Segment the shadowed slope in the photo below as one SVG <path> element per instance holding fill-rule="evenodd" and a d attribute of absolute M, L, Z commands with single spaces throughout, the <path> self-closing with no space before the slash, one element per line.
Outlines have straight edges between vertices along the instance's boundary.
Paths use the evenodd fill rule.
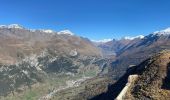
<path fill-rule="evenodd" d="M 129 75 L 137 74 L 139 77 L 135 82 L 128 90 L 128 91 L 124 97 L 125 97 L 124 100 L 154 100 L 165 100 L 170 99 L 170 93 L 169 86 L 170 88 L 169 79 L 169 71 L 170 55 L 170 51 L 163 51 L 157 54 L 158 55 L 153 56 L 140 64 L 137 66 L 132 67 L 128 69 L 126 73 L 114 84 L 110 86 L 109 87 L 107 92 L 92 98 L 92 100 L 114 100 L 125 86 L 127 82 Z"/>

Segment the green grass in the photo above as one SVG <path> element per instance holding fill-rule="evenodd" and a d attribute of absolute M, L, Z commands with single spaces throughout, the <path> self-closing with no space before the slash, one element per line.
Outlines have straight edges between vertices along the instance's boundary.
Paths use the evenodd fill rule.
<path fill-rule="evenodd" d="M 11 95 L 9 96 L 4 98 L 3 100 L 36 100 L 45 95 L 46 94 L 47 94 L 55 88 L 55 89 L 61 87 L 59 86 L 64 86 L 66 85 L 66 81 L 69 80 L 76 80 L 82 78 L 84 76 L 88 77 L 92 77 L 96 76 L 96 70 L 91 70 L 89 71 L 85 71 L 87 72 L 76 74 L 75 76 L 61 75 L 63 74 L 59 75 L 61 74 L 55 75 L 57 74 L 53 75 L 55 74 L 48 75 L 50 76 L 46 78 L 44 82 L 45 83 L 41 83 L 34 86 L 30 89 L 27 89 L 21 93 L 15 93 L 14 97 L 13 95 Z M 74 95 L 75 91 L 83 91 L 81 90 L 85 88 L 83 87 L 79 87 L 78 89 L 69 91 L 67 92 L 71 92 L 73 93 L 68 93 L 68 97 L 71 97 L 71 95 Z"/>
<path fill-rule="evenodd" d="M 23 100 L 35 100 L 37 96 L 37 92 L 30 90 L 28 93 L 23 96 Z"/>
<path fill-rule="evenodd" d="M 92 77 L 96 76 L 97 72 L 96 74 L 96 70 L 90 70 L 86 72 L 83 74 L 87 77 Z"/>

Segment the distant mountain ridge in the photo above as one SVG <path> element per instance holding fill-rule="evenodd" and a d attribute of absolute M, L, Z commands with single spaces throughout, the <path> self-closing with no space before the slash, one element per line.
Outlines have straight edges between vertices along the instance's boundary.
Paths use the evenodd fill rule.
<path fill-rule="evenodd" d="M 154 54 L 159 52 L 163 50 L 170 49 L 170 32 L 165 29 L 166 31 L 155 32 L 148 35 L 141 39 L 136 39 L 127 41 L 122 40 L 122 41 L 117 41 L 119 42 L 115 44 L 122 43 L 117 47 L 121 47 L 117 52 L 116 50 L 117 48 L 112 50 L 116 51 L 116 59 L 112 63 L 113 72 L 110 73 L 114 73 L 116 75 L 121 75 L 121 73 L 124 73 L 128 67 L 133 65 L 137 65 L 143 61 L 150 57 Z M 114 44 L 112 48 L 116 46 Z M 123 41 L 123 43 L 121 42 Z"/>
<path fill-rule="evenodd" d="M 131 37 L 127 36 L 119 40 L 113 39 L 109 41 L 101 42 L 100 42 L 96 45 L 101 48 L 103 51 L 104 52 L 107 54 L 106 52 L 112 52 L 112 54 L 110 55 L 113 55 L 114 54 L 118 56 L 123 52 L 129 49 L 135 47 L 133 46 L 138 46 L 143 45 L 141 44 L 148 45 L 152 43 L 150 42 L 154 43 L 153 42 L 157 40 L 155 39 L 162 38 L 163 38 L 167 40 L 170 36 L 170 28 L 165 29 L 160 31 L 157 31 L 145 36 L 141 35 L 135 37 Z M 162 39 L 162 41 L 166 41 L 164 40 Z"/>
<path fill-rule="evenodd" d="M 24 29 L 22 30 L 28 30 L 32 32 L 34 32 L 38 31 L 46 33 L 51 33 L 62 34 L 75 35 L 69 30 L 64 30 L 57 32 L 53 30 L 49 29 L 30 29 L 26 28 L 21 25 L 17 24 L 10 24 L 8 25 L 0 25 L 0 28 L 3 29 L 3 28 L 10 29 L 22 29 L 20 30 Z"/>
<path fill-rule="evenodd" d="M 56 46 L 60 46 L 61 47 L 57 49 L 60 51 L 69 53 L 69 49 L 72 50 L 77 49 L 78 52 L 87 54 L 92 55 L 100 55 L 100 51 L 91 43 L 82 38 L 75 35 L 70 31 L 68 30 L 58 32 L 54 32 L 49 30 L 35 30 L 33 31 L 30 29 L 23 28 L 22 26 L 15 24 L 11 24 L 13 25 L 1 26 L 0 31 L 0 40 L 1 50 L 4 51 L 8 52 L 8 51 L 13 49 L 13 54 L 10 54 L 10 57 L 8 57 L 8 54 L 6 54 L 6 62 L 8 59 L 12 61 L 13 61 L 11 57 L 12 57 L 11 55 L 16 56 L 14 57 L 15 59 L 17 55 L 14 55 L 15 50 L 19 49 L 20 50 L 15 52 L 20 52 L 18 51 L 25 53 L 23 52 L 29 51 L 26 53 L 30 52 L 29 54 L 37 52 L 33 49 L 33 48 L 42 49 L 53 45 L 53 47 L 52 48 Z M 63 49 L 66 48 L 68 49 Z M 2 53 L 1 55 L 3 55 Z"/>

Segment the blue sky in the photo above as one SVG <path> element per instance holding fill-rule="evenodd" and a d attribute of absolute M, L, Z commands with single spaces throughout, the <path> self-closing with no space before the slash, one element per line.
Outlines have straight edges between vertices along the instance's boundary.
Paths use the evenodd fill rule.
<path fill-rule="evenodd" d="M 48 29 L 52 29 L 57 31 L 66 29 L 70 30 L 78 35 L 90 38 L 90 39 L 97 40 L 109 38 L 120 38 L 126 36 L 135 36 L 141 34 L 145 35 L 155 31 L 164 29 L 165 28 L 170 27 L 170 0 L 0 0 L 0 24 L 10 24 L 17 23 L 29 28 L 39 29 L 41 28 Z"/>

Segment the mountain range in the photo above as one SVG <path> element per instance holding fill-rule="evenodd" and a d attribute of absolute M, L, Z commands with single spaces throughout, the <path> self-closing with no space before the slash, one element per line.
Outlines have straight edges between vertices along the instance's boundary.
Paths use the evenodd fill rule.
<path fill-rule="evenodd" d="M 106 91 L 109 84 L 113 84 L 121 78 L 125 74 L 127 78 L 126 73 L 127 69 L 138 65 L 149 58 L 163 50 L 170 49 L 170 28 L 152 33 L 146 36 L 126 37 L 119 40 L 114 39 L 105 41 L 99 41 L 95 42 L 83 37 L 77 36 L 69 30 L 65 30 L 57 32 L 49 29 L 27 29 L 20 25 L 16 24 L 12 24 L 10 25 L 0 25 L 0 99 L 14 100 L 15 99 L 20 100 L 29 99 L 38 100 L 58 99 L 62 97 L 63 100 L 68 99 L 73 100 L 77 100 L 81 99 L 84 100 L 92 98 Z M 54 95 L 59 94 L 61 95 Z"/>
<path fill-rule="evenodd" d="M 33 30 L 27 29 L 17 24 L 7 25 L 8 26 L 1 25 L 0 28 L 0 78 L 1 76 L 0 85 L 0 97 L 8 97 L 4 99 L 11 99 L 9 95 L 12 95 L 12 99 L 22 100 L 28 97 L 23 95 L 29 95 L 29 90 L 30 88 L 33 92 L 37 91 L 41 91 L 41 93 L 37 92 L 35 97 L 31 97 L 29 98 L 37 99 L 44 95 L 48 93 L 48 91 L 53 91 L 54 88 L 63 88 L 63 86 L 69 86 L 73 84 L 72 81 L 75 82 L 80 79 L 84 79 L 93 77 L 99 74 L 106 73 L 104 72 L 106 67 L 107 59 L 101 58 L 101 52 L 91 41 L 86 38 L 84 38 L 74 35 L 71 31 L 67 30 L 56 32 L 48 30 Z M 18 98 L 18 93 L 23 96 Z"/>
<path fill-rule="evenodd" d="M 166 49 L 170 49 L 170 30 L 169 28 L 161 31 L 154 32 L 141 38 L 127 39 L 116 40 L 114 39 L 111 41 L 97 45 L 102 49 L 102 51 L 106 53 L 104 54 L 110 55 L 110 54 L 110 52 L 112 53 L 111 55 L 114 55 L 115 57 L 114 61 L 112 63 L 113 72 L 110 73 L 112 74 L 116 74 L 116 72 L 119 76 L 122 73 L 124 73 L 128 67 L 135 65 L 137 65 L 143 61 L 150 57 L 154 54 Z M 117 75 L 116 76 L 117 78 Z"/>

